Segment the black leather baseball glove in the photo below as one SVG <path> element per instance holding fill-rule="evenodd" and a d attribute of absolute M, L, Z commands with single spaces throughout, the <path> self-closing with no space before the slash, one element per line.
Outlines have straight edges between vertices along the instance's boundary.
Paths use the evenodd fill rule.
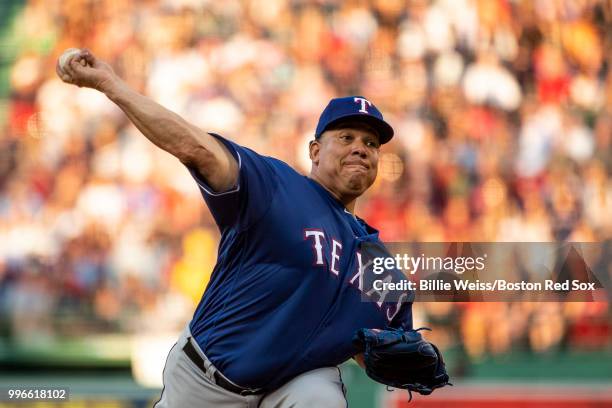
<path fill-rule="evenodd" d="M 353 342 L 359 351 L 363 352 L 367 375 L 374 380 L 395 388 L 407 389 L 412 399 L 411 390 L 424 395 L 429 395 L 436 389 L 450 384 L 442 357 L 436 346 L 424 340 L 418 331 L 423 329 L 411 330 L 389 328 L 385 330 L 373 329 L 361 329 L 356 332 Z"/>

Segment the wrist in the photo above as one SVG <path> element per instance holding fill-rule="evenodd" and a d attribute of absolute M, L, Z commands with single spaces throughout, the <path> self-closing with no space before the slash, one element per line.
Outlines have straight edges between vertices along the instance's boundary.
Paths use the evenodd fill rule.
<path fill-rule="evenodd" d="M 119 96 L 124 85 L 121 80 L 117 77 L 112 77 L 107 80 L 102 81 L 98 87 L 98 91 L 104 93 L 110 100 L 115 101 Z"/>

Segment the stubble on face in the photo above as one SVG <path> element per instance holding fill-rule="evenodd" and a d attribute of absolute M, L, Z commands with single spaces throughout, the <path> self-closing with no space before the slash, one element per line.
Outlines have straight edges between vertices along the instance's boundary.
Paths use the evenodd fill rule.
<path fill-rule="evenodd" d="M 371 174 L 370 169 L 362 169 L 351 167 L 344 166 L 344 172 L 347 172 L 347 180 L 346 184 L 349 190 L 356 192 L 360 195 L 368 189 L 373 183 L 376 177 L 376 169 L 374 169 L 374 174 Z"/>

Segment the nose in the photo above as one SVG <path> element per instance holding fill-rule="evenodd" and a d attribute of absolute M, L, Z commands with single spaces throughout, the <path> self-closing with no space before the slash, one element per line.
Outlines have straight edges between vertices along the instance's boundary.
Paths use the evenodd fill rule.
<path fill-rule="evenodd" d="M 362 140 L 358 139 L 356 139 L 352 145 L 351 148 L 351 155 L 357 155 L 364 160 L 367 156 L 368 152 L 367 148 L 365 144 Z"/>

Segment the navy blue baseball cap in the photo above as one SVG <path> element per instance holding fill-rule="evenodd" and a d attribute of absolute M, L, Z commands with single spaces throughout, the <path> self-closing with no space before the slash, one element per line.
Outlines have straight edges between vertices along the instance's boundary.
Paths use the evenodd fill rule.
<path fill-rule="evenodd" d="M 331 127 L 347 120 L 353 120 L 362 121 L 370 125 L 377 131 L 381 145 L 388 142 L 393 137 L 394 133 L 393 128 L 384 120 L 383 116 L 373 103 L 361 96 L 350 96 L 348 97 L 335 98 L 331 100 L 322 113 L 319 119 L 315 134 L 315 138 L 319 138 L 323 133 Z"/>

